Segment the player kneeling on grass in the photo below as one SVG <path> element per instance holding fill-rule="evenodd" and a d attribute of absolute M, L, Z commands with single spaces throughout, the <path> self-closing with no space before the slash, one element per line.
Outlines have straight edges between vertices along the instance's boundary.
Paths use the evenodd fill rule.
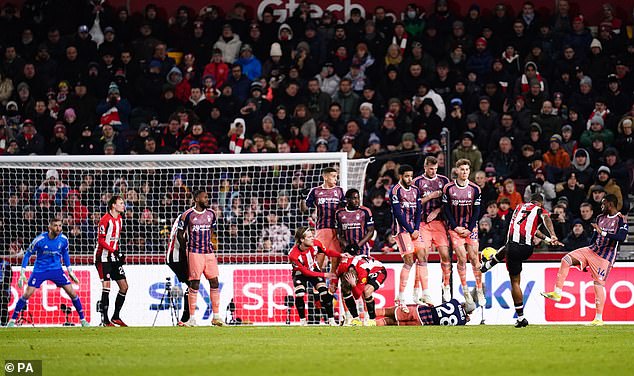
<path fill-rule="evenodd" d="M 73 305 L 78 313 L 82 326 L 89 326 L 88 322 L 84 319 L 84 314 L 81 302 L 74 290 L 70 281 L 63 271 L 61 261 L 63 260 L 70 278 L 75 284 L 80 282 L 71 269 L 69 253 L 69 243 L 68 239 L 62 232 L 62 221 L 59 219 L 51 219 L 48 227 L 48 231 L 41 234 L 34 239 L 24 255 L 17 287 L 22 288 L 26 280 L 25 273 L 25 268 L 28 266 L 30 257 L 35 253 L 36 259 L 33 270 L 28 281 L 28 285 L 22 296 L 18 301 L 11 318 L 7 325 L 9 327 L 14 327 L 19 314 L 23 310 L 27 303 L 27 301 L 43 282 L 48 280 L 54 282 L 58 287 L 62 287 L 71 299 Z"/>
<path fill-rule="evenodd" d="M 438 306 L 428 305 L 408 305 L 408 311 L 404 310 L 402 306 L 396 306 L 376 309 L 377 316 L 382 316 L 376 320 L 376 326 L 422 326 L 437 325 L 452 326 L 465 325 L 470 319 L 469 315 L 475 308 L 475 304 L 471 303 L 459 303 L 455 298 Z"/>
<path fill-rule="evenodd" d="M 606 297 L 604 286 L 609 273 L 617 257 L 619 242 L 625 241 L 629 229 L 624 217 L 617 209 L 618 200 L 615 195 L 609 194 L 602 201 L 602 213 L 597 217 L 596 222 L 592 224 L 595 232 L 589 246 L 574 250 L 563 257 L 557 276 L 554 292 L 542 292 L 541 295 L 556 302 L 560 302 L 563 287 L 571 265 L 583 271 L 589 268 L 594 282 L 596 308 L 595 319 L 588 325 L 595 326 L 604 326 L 602 315 Z"/>
<path fill-rule="evenodd" d="M 289 260 L 292 266 L 292 276 L 294 285 L 295 297 L 295 303 L 300 319 L 300 325 L 307 325 L 304 297 L 309 283 L 316 289 L 319 295 L 320 301 L 327 314 L 329 325 L 334 326 L 338 326 L 334 319 L 334 314 L 332 296 L 328 291 L 325 279 L 331 279 L 336 278 L 336 274 L 329 272 L 322 272 L 318 264 L 317 256 L 321 254 L 331 257 L 339 258 L 351 256 L 347 253 L 342 254 L 336 251 L 327 249 L 323 246 L 321 242 L 315 239 L 313 231 L 309 228 L 305 227 L 299 227 L 295 233 L 295 246 L 289 251 Z"/>
<path fill-rule="evenodd" d="M 361 326 L 362 322 L 359 320 L 357 308 L 355 300 L 363 296 L 368 314 L 369 318 L 366 326 L 376 326 L 375 301 L 373 295 L 383 284 L 387 277 L 387 272 L 383 264 L 370 256 L 361 255 L 357 255 L 351 258 L 343 258 L 337 270 L 337 275 L 343 277 L 342 290 L 345 304 L 353 318 L 350 324 L 353 326 Z"/>

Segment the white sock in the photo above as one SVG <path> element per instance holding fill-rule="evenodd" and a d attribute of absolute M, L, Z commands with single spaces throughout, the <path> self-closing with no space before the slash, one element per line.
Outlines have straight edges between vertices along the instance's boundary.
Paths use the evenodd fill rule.
<path fill-rule="evenodd" d="M 555 287 L 555 293 L 560 294 L 562 293 L 562 289 L 560 288 Z"/>
<path fill-rule="evenodd" d="M 429 289 L 423 289 L 422 292 L 423 296 L 430 296 Z"/>
<path fill-rule="evenodd" d="M 422 292 L 421 288 L 415 288 L 414 291 L 414 295 L 415 297 L 419 297 L 422 296 Z"/>
<path fill-rule="evenodd" d="M 518 316 L 518 321 L 522 321 L 524 318 L 523 314 L 522 316 Z"/>
<path fill-rule="evenodd" d="M 595 316 L 595 320 L 601 320 L 602 322 L 602 314 L 600 314 L 596 313 Z"/>
<path fill-rule="evenodd" d="M 213 319 L 216 319 L 221 320 L 220 314 L 218 313 L 214 313 L 213 315 Z"/>

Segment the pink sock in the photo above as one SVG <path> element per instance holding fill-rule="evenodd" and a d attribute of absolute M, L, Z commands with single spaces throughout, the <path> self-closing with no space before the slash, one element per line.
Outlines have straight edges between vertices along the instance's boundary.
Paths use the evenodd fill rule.
<path fill-rule="evenodd" d="M 460 279 L 461 283 L 462 286 L 466 286 L 467 282 L 466 275 L 466 264 L 465 264 L 458 262 L 457 267 L 458 274 Z"/>
<path fill-rule="evenodd" d="M 417 261 L 416 266 L 417 276 L 421 286 L 424 291 L 428 288 L 428 271 L 427 262 L 425 262 Z"/>
<path fill-rule="evenodd" d="M 451 270 L 451 263 L 449 262 L 441 262 L 441 266 L 443 278 L 443 284 L 447 286 L 450 284 Z"/>
<path fill-rule="evenodd" d="M 408 281 L 411 267 L 413 266 L 405 264 L 404 264 L 401 270 L 400 276 L 400 280 L 399 293 L 403 293 L 406 288 Z"/>
<path fill-rule="evenodd" d="M 482 289 L 482 274 L 479 268 L 474 265 L 472 265 L 474 275 L 476 282 L 476 288 L 478 289 Z"/>
<path fill-rule="evenodd" d="M 198 294 L 198 290 L 195 290 L 190 288 L 189 291 L 188 298 L 190 310 L 190 317 L 193 318 L 195 317 L 196 307 L 197 298 Z"/>
<path fill-rule="evenodd" d="M 605 291 L 604 286 L 596 282 L 594 284 L 595 297 L 596 309 L 596 314 L 601 315 L 602 315 L 606 297 L 605 295 Z"/>
<path fill-rule="evenodd" d="M 556 288 L 561 289 L 563 289 L 563 286 L 569 272 L 570 266 L 572 262 L 570 256 L 566 255 L 562 260 L 557 275 Z"/>
<path fill-rule="evenodd" d="M 212 310 L 214 314 L 218 314 L 219 312 L 220 297 L 218 288 L 211 288 L 210 291 L 210 295 L 212 303 Z"/>
<path fill-rule="evenodd" d="M 414 289 L 418 289 L 421 288 L 420 273 L 420 272 L 417 266 L 415 269 L 415 280 Z"/>

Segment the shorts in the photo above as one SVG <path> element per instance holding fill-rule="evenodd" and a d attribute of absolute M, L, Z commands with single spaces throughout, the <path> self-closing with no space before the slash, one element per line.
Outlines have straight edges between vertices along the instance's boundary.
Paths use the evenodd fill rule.
<path fill-rule="evenodd" d="M 479 249 L 478 232 L 471 233 L 471 234 L 465 238 L 461 237 L 458 233 L 453 230 L 449 230 L 449 234 L 451 239 L 451 243 L 454 250 L 455 249 L 467 245 L 468 245 L 476 249 Z"/>
<path fill-rule="evenodd" d="M 31 274 L 28 280 L 28 286 L 32 287 L 39 288 L 43 282 L 49 280 L 56 284 L 57 287 L 60 287 L 71 284 L 70 280 L 69 280 L 64 271 L 60 268 L 60 269 L 51 270 L 31 273 Z"/>
<path fill-rule="evenodd" d="M 399 252 L 402 256 L 410 254 L 421 251 L 425 249 L 420 235 L 416 240 L 412 240 L 410 234 L 406 232 L 403 232 L 398 234 L 395 238 L 397 244 L 399 249 Z"/>
<path fill-rule="evenodd" d="M 204 275 L 207 280 L 219 277 L 219 272 L 217 260 L 215 254 L 211 253 L 205 254 L 188 252 L 188 260 L 189 276 L 188 280 L 192 281 L 196 280 L 200 280 L 201 275 Z"/>
<path fill-rule="evenodd" d="M 188 265 L 187 260 L 185 259 L 178 262 L 169 262 L 167 263 L 168 267 L 172 270 L 180 282 L 186 282 L 189 280 Z"/>
<path fill-rule="evenodd" d="M 338 239 L 336 229 L 324 228 L 316 230 L 315 234 L 315 238 L 320 241 L 325 248 L 329 250 L 334 250 L 341 253 L 342 252 L 340 244 Z"/>
<path fill-rule="evenodd" d="M 293 282 L 295 293 L 300 293 L 299 297 L 300 296 L 307 291 L 309 282 L 312 285 L 313 289 L 317 289 L 317 284 L 323 284 L 325 288 L 326 283 L 325 279 L 321 277 L 312 277 L 306 276 L 298 271 L 294 271 L 292 275 Z"/>
<path fill-rule="evenodd" d="M 505 247 L 506 249 L 506 263 L 508 272 L 510 276 L 516 276 L 521 274 L 522 268 L 522 262 L 528 260 L 533 253 L 533 245 L 520 244 L 515 242 L 508 242 Z"/>
<path fill-rule="evenodd" d="M 380 289 L 387 278 L 387 271 L 384 266 L 383 268 L 376 272 L 370 273 L 367 278 L 366 284 L 371 286 L 374 288 L 374 292 Z"/>
<path fill-rule="evenodd" d="M 121 263 L 117 261 L 107 261 L 103 262 L 99 261 L 95 263 L 101 282 L 102 281 L 108 281 L 112 280 L 117 281 L 126 279 L 125 273 L 123 267 Z"/>
<path fill-rule="evenodd" d="M 433 244 L 437 249 L 440 247 L 448 247 L 449 243 L 447 234 L 447 230 L 443 222 L 438 220 L 435 220 L 428 223 L 423 222 L 420 226 L 420 235 L 423 243 L 424 249 L 430 250 Z"/>
<path fill-rule="evenodd" d="M 613 265 L 607 260 L 599 256 L 587 246 L 573 251 L 567 254 L 580 262 L 579 270 L 583 271 L 589 268 L 594 281 L 603 285 L 607 279 Z"/>

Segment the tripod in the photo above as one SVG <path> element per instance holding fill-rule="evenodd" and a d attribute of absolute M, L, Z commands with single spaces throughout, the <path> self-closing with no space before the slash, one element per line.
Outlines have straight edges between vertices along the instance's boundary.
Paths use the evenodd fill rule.
<path fill-rule="evenodd" d="M 154 319 L 152 327 L 154 327 L 159 313 L 163 308 L 166 301 L 170 312 L 170 317 L 172 321 L 173 326 L 177 325 L 179 319 L 178 318 L 179 313 L 177 308 L 175 299 L 172 293 L 172 285 L 170 281 L 171 279 L 170 277 L 166 277 L 164 292 L 161 298 L 161 300 L 157 308 L 157 312 Z"/>
<path fill-rule="evenodd" d="M 67 305 L 62 303 L 60 306 L 61 311 L 65 314 L 65 321 L 63 324 L 63 326 L 75 326 L 75 324 L 70 320 L 70 316 L 72 312 L 72 309 L 68 306 Z"/>

